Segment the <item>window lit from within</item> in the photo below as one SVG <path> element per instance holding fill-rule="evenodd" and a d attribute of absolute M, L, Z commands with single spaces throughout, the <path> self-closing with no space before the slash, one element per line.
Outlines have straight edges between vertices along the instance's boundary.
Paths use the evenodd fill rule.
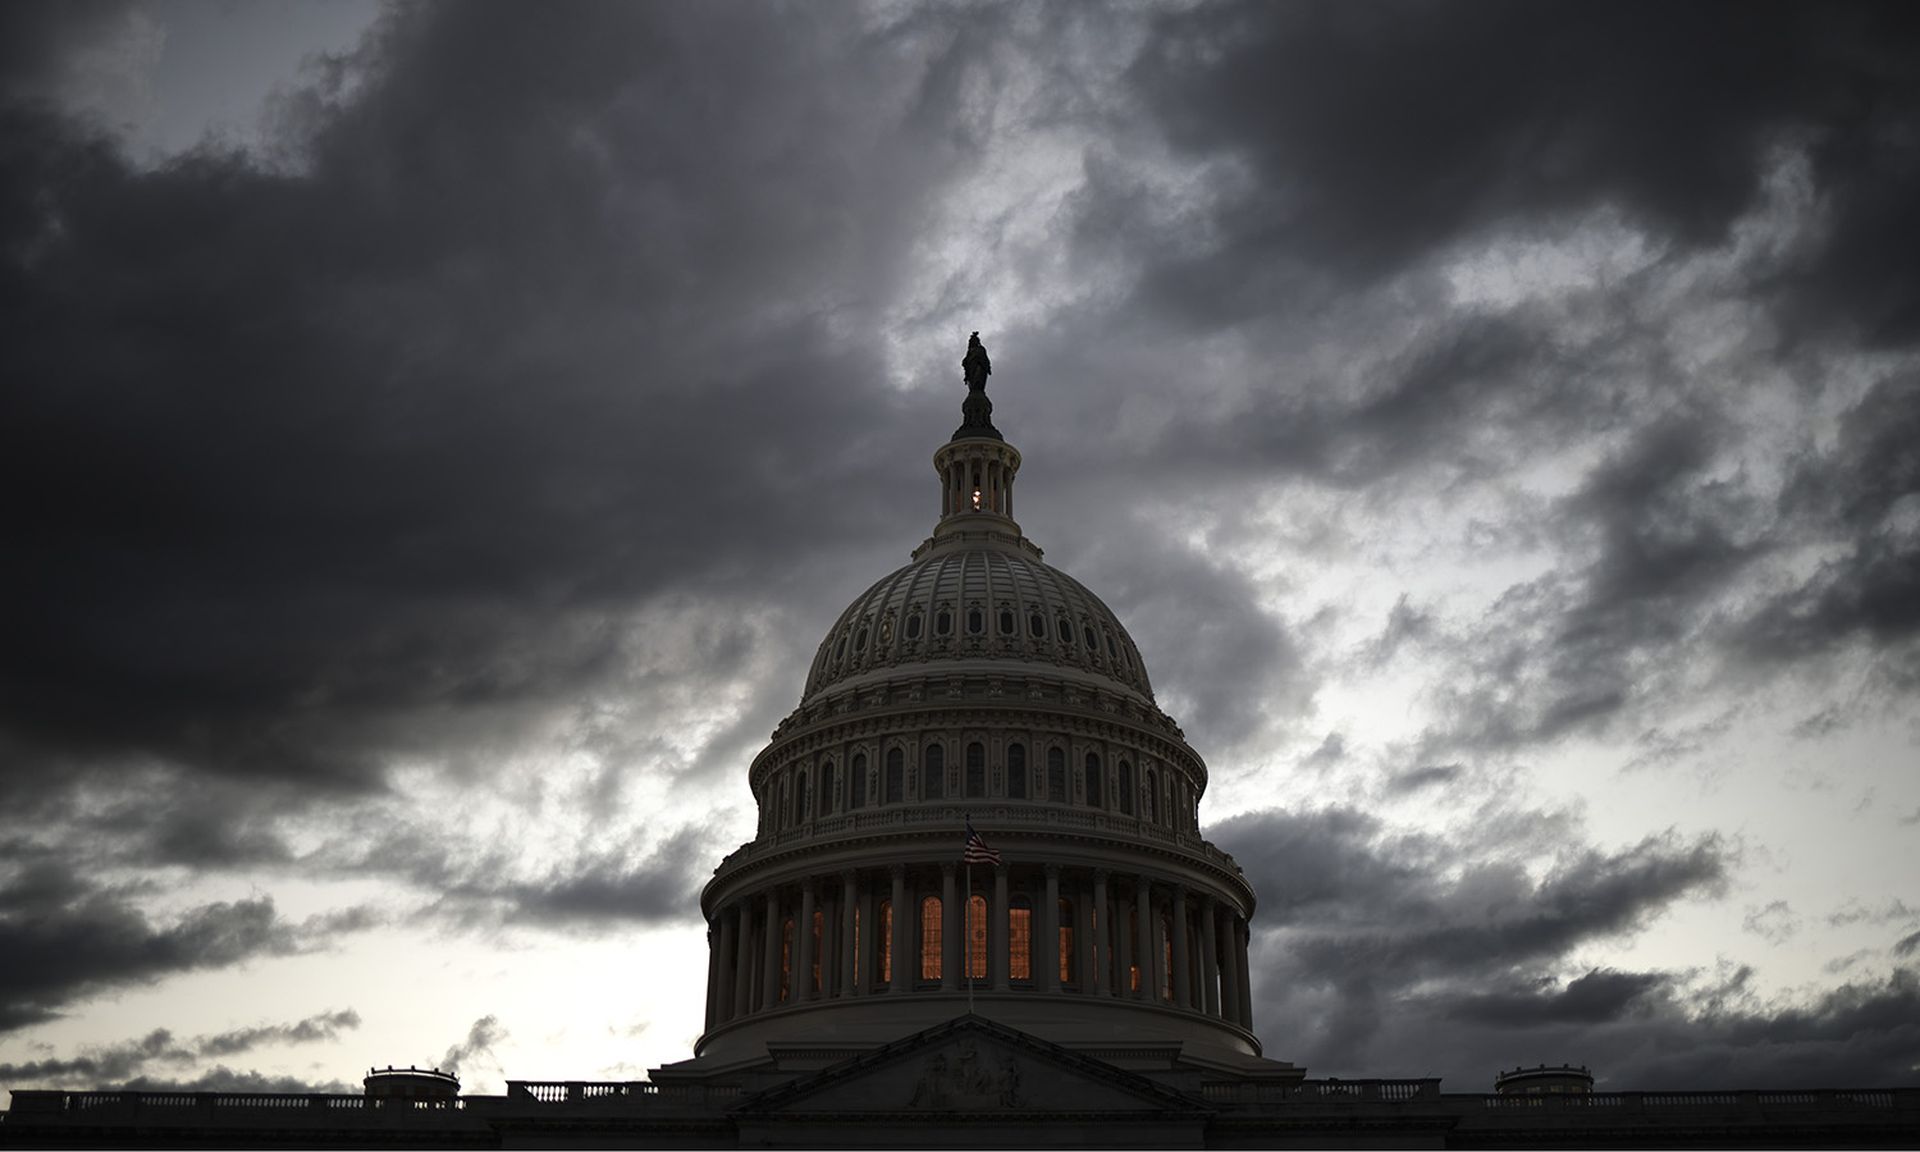
<path fill-rule="evenodd" d="M 792 917 L 783 919 L 782 928 L 780 958 L 780 979 L 778 999 L 783 1002 L 789 999 L 791 984 L 792 950 L 794 938 L 794 925 Z"/>
<path fill-rule="evenodd" d="M 1127 940 L 1137 947 L 1139 918 L 1137 909 L 1129 908 L 1125 917 Z M 1128 991 L 1137 993 L 1141 988 L 1141 969 L 1139 961 L 1145 957 L 1134 957 L 1134 962 L 1129 964 L 1128 983 Z"/>
<path fill-rule="evenodd" d="M 1171 1001 L 1173 997 L 1172 935 L 1164 916 L 1160 924 L 1162 936 L 1163 954 L 1163 978 L 1161 996 L 1163 1000 Z"/>
<path fill-rule="evenodd" d="M 942 903 L 940 897 L 928 896 L 922 900 L 920 907 L 921 932 L 920 937 L 920 980 L 925 981 L 939 981 L 942 977 Z"/>
<path fill-rule="evenodd" d="M 892 910 L 890 900 L 882 900 L 878 906 L 875 941 L 878 953 L 878 980 L 881 985 L 890 984 L 892 979 L 891 951 L 892 935 Z"/>
<path fill-rule="evenodd" d="M 1032 909 L 1029 901 L 1024 898 L 1016 898 L 1009 909 L 1009 980 L 1016 982 L 1032 982 Z"/>
<path fill-rule="evenodd" d="M 1074 920 L 1073 907 L 1070 901 L 1063 898 L 1058 902 L 1058 934 L 1059 978 L 1063 985 L 1075 983 L 1073 950 L 1074 944 L 1073 924 Z"/>
<path fill-rule="evenodd" d="M 817 995 L 823 990 L 821 972 L 824 913 L 817 909 L 813 914 L 812 933 L 812 955 L 811 976 L 813 993 Z"/>
<path fill-rule="evenodd" d="M 974 895 L 969 898 L 967 906 L 967 951 L 966 974 L 969 978 L 977 980 L 986 978 L 988 920 L 987 915 L 987 902 L 983 896 Z"/>

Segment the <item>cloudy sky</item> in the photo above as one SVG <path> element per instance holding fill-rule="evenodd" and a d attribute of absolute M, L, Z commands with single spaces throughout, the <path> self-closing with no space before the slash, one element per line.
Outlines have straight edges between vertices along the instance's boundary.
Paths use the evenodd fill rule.
<path fill-rule="evenodd" d="M 957 421 L 966 333 L 991 348 L 997 421 L 1024 453 L 1022 521 L 1030 536 L 1117 610 L 1213 776 L 1202 818 L 1257 886 L 1255 1020 L 1270 1053 L 1324 1075 L 1436 1076 L 1467 1092 L 1515 1062 L 1588 1062 L 1608 1087 L 1915 1083 L 1920 1060 L 1920 34 L 1903 4 L 526 5 L 205 3 L 0 6 L 0 826 L 0 1086 L 356 1084 L 368 1064 L 452 1064 L 477 1091 L 513 1078 L 627 1079 L 691 1051 L 705 979 L 698 885 L 752 829 L 745 766 L 798 696 L 812 648 L 843 605 L 926 535 L 938 504 L 929 455 Z"/>

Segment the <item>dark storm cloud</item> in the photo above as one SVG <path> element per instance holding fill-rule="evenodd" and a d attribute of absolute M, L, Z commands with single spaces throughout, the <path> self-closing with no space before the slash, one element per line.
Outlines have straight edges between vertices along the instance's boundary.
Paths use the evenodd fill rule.
<path fill-rule="evenodd" d="M 1610 1089 L 1681 1083 L 1701 1086 L 1896 1082 L 1906 1077 L 1920 1026 L 1914 1011 L 1920 984 L 1910 972 L 1824 991 L 1806 1003 L 1761 1001 L 1743 970 L 1702 981 L 1700 974 L 1590 967 L 1579 960 L 1586 946 L 1640 932 L 1680 901 L 1722 893 L 1737 857 L 1724 841 L 1660 836 L 1616 852 L 1590 847 L 1551 814 L 1523 809 L 1481 815 L 1475 838 L 1400 832 L 1352 808 L 1299 813 L 1255 812 L 1214 826 L 1214 839 L 1234 854 L 1263 900 L 1256 925 L 1256 1023 L 1274 1054 L 1324 1075 L 1443 1075 L 1455 1091 L 1479 1090 L 1499 1067 L 1570 1060 L 1593 1066 Z M 1502 827 L 1511 819 L 1545 826 L 1532 844 Z"/>
<path fill-rule="evenodd" d="M 293 1023 L 262 1025 L 185 1040 L 177 1038 L 169 1029 L 157 1029 L 137 1040 L 94 1048 L 72 1058 L 50 1058 L 20 1063 L 0 1063 L 0 1083 L 10 1088 L 37 1085 L 133 1086 L 152 1082 L 145 1074 L 150 1064 L 190 1065 L 201 1059 L 237 1056 L 261 1046 L 331 1042 L 343 1031 L 360 1027 L 360 1016 L 351 1008 L 319 1014 Z M 193 1081 L 225 1085 L 224 1077 L 256 1077 L 254 1073 L 236 1073 L 221 1065 Z"/>
<path fill-rule="evenodd" d="M 395 9 L 356 57 L 335 64 L 355 91 L 295 93 L 295 171 L 264 171 L 245 156 L 200 151 L 150 173 L 129 169 L 104 141 L 36 106 L 9 105 L 0 213 L 8 389 L 0 408 L 16 557 L 5 578 L 9 598 L 42 607 L 13 630 L 0 673 L 12 764 L 111 764 L 122 758 L 346 790 L 375 787 L 388 760 L 511 735 L 512 714 L 575 698 L 613 673 L 608 622 L 648 597 L 693 586 L 751 598 L 740 580 L 811 541 L 859 538 L 895 500 L 877 472 L 905 462 L 842 454 L 897 418 L 869 342 L 830 337 L 835 315 L 883 300 L 924 190 L 957 154 L 900 46 L 863 37 L 844 10 L 574 8 L 536 16 L 512 5 Z"/>
<path fill-rule="evenodd" d="M 483 1056 L 497 1064 L 493 1048 L 506 1039 L 508 1034 L 495 1016 L 489 1015 L 475 1020 L 464 1039 L 449 1048 L 437 1066 L 441 1070 L 456 1075 L 460 1074 L 464 1066 L 477 1057 Z"/>
<path fill-rule="evenodd" d="M 70 1003 L 105 990 L 150 982 L 177 973 L 230 966 L 250 959 L 305 951 L 329 942 L 343 926 L 327 919 L 294 924 L 278 915 L 271 897 L 204 903 L 161 923 L 148 915 L 128 892 L 100 887 L 48 859 L 22 867 L 0 889 L 0 1032 L 54 1019 Z"/>
<path fill-rule="evenodd" d="M 1189 154 L 1243 162 L 1251 176 L 1216 209 L 1213 245 L 1189 261 L 1171 263 L 1157 277 L 1168 304 L 1204 284 L 1210 319 L 1255 308 L 1272 268 L 1296 262 L 1352 279 L 1390 274 L 1441 245 L 1499 228 L 1558 223 L 1608 205 L 1678 246 L 1715 245 L 1757 200 L 1777 147 L 1795 143 L 1813 147 L 1820 190 L 1831 199 L 1833 234 L 1819 255 L 1777 287 L 1800 306 L 1886 339 L 1913 337 L 1920 317 L 1909 270 L 1885 254 L 1920 242 L 1920 169 L 1912 161 L 1920 88 L 1909 65 L 1920 31 L 1905 6 L 1702 3 L 1677 9 L 1632 3 L 1570 9 L 1515 3 L 1457 6 L 1407 0 L 1390 4 L 1201 5 L 1164 16 L 1135 73 L 1144 105 Z"/>

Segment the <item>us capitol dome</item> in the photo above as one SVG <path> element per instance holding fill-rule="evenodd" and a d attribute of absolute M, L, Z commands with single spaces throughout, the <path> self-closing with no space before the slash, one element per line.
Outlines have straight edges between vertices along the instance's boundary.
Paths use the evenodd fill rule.
<path fill-rule="evenodd" d="M 1251 1027 L 1247 943 L 1256 897 L 1234 860 L 1202 837 L 1197 812 L 1208 769 L 1157 703 L 1140 650 L 1112 610 L 1076 579 L 1049 565 L 1013 516 L 1020 454 L 994 425 L 985 386 L 991 367 L 976 332 L 962 366 L 968 387 L 961 426 L 933 455 L 939 518 L 908 562 L 856 596 L 817 646 L 801 700 L 748 770 L 759 818 L 756 838 L 725 858 L 701 896 L 711 947 L 706 1022 L 693 1065 L 763 1059 L 787 1046 L 877 1045 L 970 1012 L 1072 1049 L 1105 1051 L 1117 1044 L 1173 1044 L 1274 1073 L 1292 1067 L 1265 1060 Z M 961 851 L 969 820 L 1000 862 L 963 865 Z"/>

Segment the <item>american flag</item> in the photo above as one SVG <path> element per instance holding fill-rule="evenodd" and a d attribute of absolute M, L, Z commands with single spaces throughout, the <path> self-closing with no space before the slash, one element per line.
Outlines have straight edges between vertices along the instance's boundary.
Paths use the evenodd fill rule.
<path fill-rule="evenodd" d="M 970 817 L 966 817 L 966 838 L 963 853 L 963 862 L 968 864 L 985 863 L 997 865 L 1001 863 L 1001 856 L 999 852 L 988 845 L 973 828 Z"/>

